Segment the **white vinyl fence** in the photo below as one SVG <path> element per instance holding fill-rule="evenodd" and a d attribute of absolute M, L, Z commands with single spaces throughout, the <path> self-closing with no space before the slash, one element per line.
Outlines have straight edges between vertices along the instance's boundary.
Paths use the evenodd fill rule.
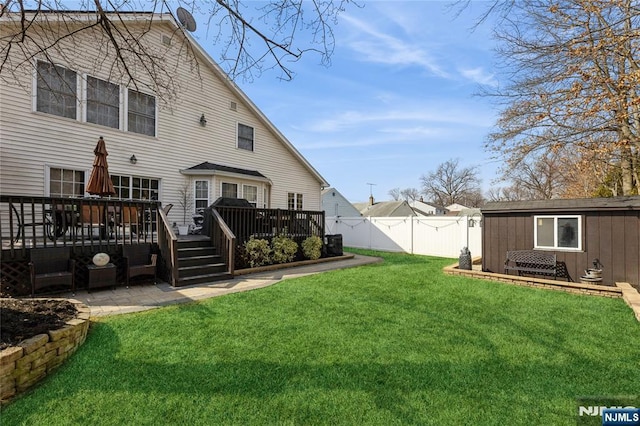
<path fill-rule="evenodd" d="M 343 246 L 395 252 L 403 252 L 415 254 L 445 257 L 458 258 L 463 247 L 468 247 L 473 257 L 482 256 L 481 231 L 481 217 L 477 214 L 473 216 L 439 216 L 427 217 L 423 216 L 403 217 L 326 217 L 325 233 L 329 235 L 336 234 L 342 234 Z"/>

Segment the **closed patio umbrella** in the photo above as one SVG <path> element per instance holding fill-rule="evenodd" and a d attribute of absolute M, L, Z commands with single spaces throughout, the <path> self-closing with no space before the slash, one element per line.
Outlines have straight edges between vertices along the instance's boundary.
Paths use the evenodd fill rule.
<path fill-rule="evenodd" d="M 95 157 L 91 174 L 86 187 L 86 192 L 93 195 L 104 196 L 115 195 L 116 192 L 108 172 L 107 155 L 108 155 L 103 137 L 101 136 L 94 151 Z"/>

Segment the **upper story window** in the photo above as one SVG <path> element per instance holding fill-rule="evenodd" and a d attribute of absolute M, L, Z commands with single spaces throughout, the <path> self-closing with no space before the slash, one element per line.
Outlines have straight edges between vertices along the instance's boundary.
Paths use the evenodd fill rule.
<path fill-rule="evenodd" d="M 90 76 L 86 76 L 86 84 L 78 85 L 78 74 L 70 69 L 43 61 L 36 61 L 37 74 L 35 81 L 35 96 L 34 107 L 36 111 L 79 120 L 112 128 L 133 132 L 150 136 L 156 136 L 156 97 L 132 89 L 126 90 L 121 85 Z"/>
<path fill-rule="evenodd" d="M 87 101 L 87 108 L 86 121 L 92 123 L 114 128 L 120 128 L 120 86 L 94 77 L 88 76 L 86 93 Z"/>
<path fill-rule="evenodd" d="M 302 210 L 303 208 L 303 194 L 297 193 L 288 193 L 288 209 L 291 210 Z"/>
<path fill-rule="evenodd" d="M 250 151 L 254 151 L 254 131 L 253 127 L 241 124 L 238 124 L 238 148 L 243 149 Z"/>
<path fill-rule="evenodd" d="M 155 137 L 156 107 L 155 97 L 130 89 L 128 91 L 128 130 L 132 132 L 138 133 Z"/>
<path fill-rule="evenodd" d="M 534 226 L 534 232 L 535 248 L 544 249 L 575 250 L 582 250 L 582 220 L 581 216 L 573 215 L 566 216 L 534 216 L 535 225 Z"/>
<path fill-rule="evenodd" d="M 75 119 L 77 118 L 77 73 L 64 67 L 45 62 L 37 61 L 37 74 L 36 83 L 37 87 L 36 110 L 42 112 L 64 117 Z"/>
<path fill-rule="evenodd" d="M 84 171 L 51 167 L 53 168 L 49 168 L 49 197 L 80 197 L 84 196 L 85 190 L 85 173 Z"/>

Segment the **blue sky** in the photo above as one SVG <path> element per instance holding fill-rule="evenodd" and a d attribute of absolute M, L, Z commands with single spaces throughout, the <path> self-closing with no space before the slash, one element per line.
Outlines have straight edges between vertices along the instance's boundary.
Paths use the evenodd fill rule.
<path fill-rule="evenodd" d="M 279 81 L 277 71 L 267 71 L 251 82 L 236 81 L 239 86 L 324 177 L 351 202 L 367 201 L 370 189 L 377 201 L 390 200 L 388 193 L 391 188 L 420 188 L 420 177 L 447 160 L 459 158 L 461 166 L 478 166 L 484 190 L 488 189 L 499 165 L 483 149 L 486 137 L 498 115 L 487 98 L 475 96 L 481 85 L 497 86 L 490 25 L 485 24 L 471 32 L 471 28 L 482 8 L 482 2 L 474 2 L 471 9 L 456 17 L 444 1 L 366 1 L 363 8 L 351 7 L 341 15 L 335 31 L 336 44 L 330 68 L 319 65 L 320 58 L 311 54 L 291 66 L 296 75 L 293 81 Z M 206 50 L 211 45 L 199 30 L 196 37 Z M 216 51 L 209 51 L 213 58 L 217 58 Z"/>

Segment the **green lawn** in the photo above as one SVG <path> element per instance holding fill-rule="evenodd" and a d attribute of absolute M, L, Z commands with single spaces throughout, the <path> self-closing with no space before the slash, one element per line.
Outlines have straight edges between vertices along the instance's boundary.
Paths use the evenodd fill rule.
<path fill-rule="evenodd" d="M 93 327 L 85 344 L 66 364 L 34 390 L 2 410 L 1 425 L 113 425 L 319 424 L 550 425 L 576 425 L 576 397 L 592 395 L 640 395 L 640 325 L 623 301 L 569 294 L 444 275 L 441 271 L 452 259 L 359 251 L 384 257 L 383 263 L 284 281 L 268 288 L 135 314 L 103 319 Z"/>

